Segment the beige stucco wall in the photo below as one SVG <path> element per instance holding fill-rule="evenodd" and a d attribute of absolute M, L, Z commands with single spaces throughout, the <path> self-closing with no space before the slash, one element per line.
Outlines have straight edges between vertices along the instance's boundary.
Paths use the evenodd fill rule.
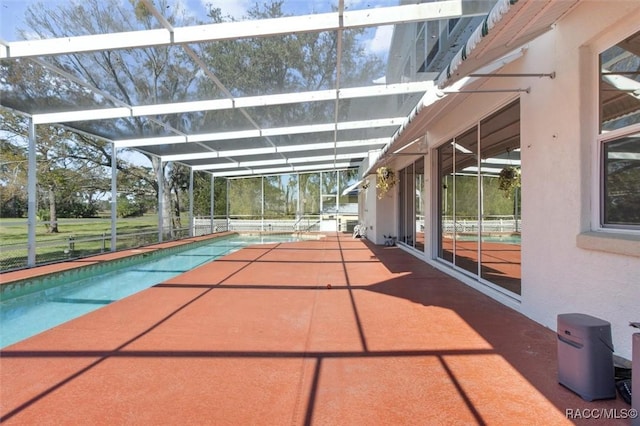
<path fill-rule="evenodd" d="M 376 187 L 375 169 L 369 177 L 369 186 L 366 192 L 366 202 L 365 221 L 367 225 L 367 238 L 375 244 L 384 244 L 384 235 L 396 235 L 396 208 L 397 203 L 396 201 L 397 187 L 395 187 L 381 198 L 377 198 L 379 193 Z"/>
<path fill-rule="evenodd" d="M 481 89 L 530 88 L 530 93 L 458 94 L 465 100 L 426 131 L 431 151 L 426 158 L 426 212 L 431 213 L 426 225 L 428 242 L 425 256 L 434 265 L 442 268 L 442 263 L 435 260 L 436 216 L 439 210 L 432 203 L 437 197 L 434 148 L 519 96 L 521 104 L 522 211 L 523 223 L 522 260 L 522 296 L 513 298 L 463 276 L 458 276 L 469 284 L 555 331 L 558 314 L 576 312 L 589 314 L 609 321 L 612 325 L 615 354 L 631 360 L 631 329 L 628 322 L 640 320 L 640 257 L 636 256 L 640 243 L 640 235 L 625 239 L 628 254 L 591 249 L 587 242 L 595 241 L 584 232 L 596 230 L 594 208 L 597 204 L 597 154 L 597 50 L 599 45 L 616 42 L 640 29 L 640 3 L 627 1 L 584 1 L 550 31 L 529 44 L 523 56 L 502 69 L 503 73 L 556 73 L 555 79 L 534 77 L 488 79 Z M 373 242 L 382 243 L 381 234 L 392 232 L 397 223 L 395 211 L 397 202 L 393 196 L 380 200 L 370 196 L 369 209 L 375 208 Z M 391 163 L 397 170 L 404 166 L 402 158 Z M 601 247 L 616 246 L 614 241 L 606 238 Z"/>
<path fill-rule="evenodd" d="M 640 257 L 610 253 L 578 247 L 577 238 L 581 233 L 598 227 L 592 208 L 598 205 L 597 132 L 597 44 L 608 38 L 614 43 L 640 29 L 640 4 L 635 2 L 584 2 L 550 32 L 531 44 L 528 52 L 518 63 L 522 70 L 556 71 L 556 78 L 533 81 L 531 93 L 521 98 L 523 183 L 523 283 L 521 312 L 555 330 L 557 314 L 571 312 L 586 313 L 611 322 L 615 353 L 630 360 L 632 328 L 627 325 L 640 315 Z"/>

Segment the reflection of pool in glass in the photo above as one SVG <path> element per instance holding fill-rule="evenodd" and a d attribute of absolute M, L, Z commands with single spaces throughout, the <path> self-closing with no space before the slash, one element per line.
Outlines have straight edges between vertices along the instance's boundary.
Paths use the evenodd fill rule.
<path fill-rule="evenodd" d="M 488 235 L 484 235 L 481 237 L 483 242 L 488 242 L 510 244 L 521 245 L 521 234 L 490 234 Z M 456 240 L 461 241 L 477 241 L 479 237 L 475 234 L 456 234 Z"/>
<path fill-rule="evenodd" d="M 37 334 L 123 298 L 148 288 L 194 268 L 252 244 L 293 241 L 301 239 L 290 235 L 275 235 L 253 236 L 244 235 L 227 238 L 219 238 L 205 244 L 201 244 L 174 251 L 167 250 L 167 255 L 161 252 L 142 261 L 138 258 L 124 259 L 115 266 L 107 267 L 92 272 L 76 273 L 75 278 L 64 276 L 57 278 L 51 276 L 34 279 L 31 284 L 36 290 L 24 295 L 15 297 L 7 296 L 10 291 L 3 292 L 3 299 L 0 303 L 0 349 Z"/>

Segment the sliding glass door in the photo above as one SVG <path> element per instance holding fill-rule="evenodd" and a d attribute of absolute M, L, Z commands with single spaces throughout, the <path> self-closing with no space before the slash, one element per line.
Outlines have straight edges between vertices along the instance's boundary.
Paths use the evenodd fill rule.
<path fill-rule="evenodd" d="M 424 213 L 425 209 L 424 200 L 424 159 L 421 158 L 414 163 L 414 185 L 415 189 L 414 194 L 414 200 L 415 212 L 414 216 L 415 230 L 416 235 L 415 236 L 414 247 L 420 251 L 424 251 L 425 233 L 425 222 Z"/>
<path fill-rule="evenodd" d="M 399 218 L 398 241 L 424 252 L 424 158 L 421 157 L 413 163 L 399 171 Z"/>
<path fill-rule="evenodd" d="M 438 148 L 438 203 L 440 207 L 438 257 L 452 264 L 455 268 L 516 294 L 521 293 L 520 220 L 521 193 L 520 188 L 520 121 L 519 100 L 498 111 Z"/>

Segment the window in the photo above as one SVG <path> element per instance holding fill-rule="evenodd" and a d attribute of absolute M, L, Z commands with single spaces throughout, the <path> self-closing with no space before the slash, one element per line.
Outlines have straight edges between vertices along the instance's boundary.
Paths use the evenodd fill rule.
<path fill-rule="evenodd" d="M 640 227 L 640 133 L 627 136 L 608 141 L 603 144 L 603 192 L 602 208 L 603 225 L 613 227 Z"/>
<path fill-rule="evenodd" d="M 600 69 L 600 88 L 599 93 L 600 123 L 599 142 L 601 146 L 601 217 L 600 222 L 602 227 L 609 228 L 640 229 L 640 31 L 600 53 L 599 57 Z"/>

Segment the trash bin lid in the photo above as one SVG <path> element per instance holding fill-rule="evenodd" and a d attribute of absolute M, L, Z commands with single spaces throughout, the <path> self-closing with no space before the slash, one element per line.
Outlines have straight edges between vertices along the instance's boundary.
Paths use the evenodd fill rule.
<path fill-rule="evenodd" d="M 605 327 L 610 326 L 609 322 L 586 314 L 578 313 L 569 313 L 565 314 L 558 314 L 558 328 L 561 324 L 564 326 L 585 327 L 589 328 L 596 327 Z"/>

